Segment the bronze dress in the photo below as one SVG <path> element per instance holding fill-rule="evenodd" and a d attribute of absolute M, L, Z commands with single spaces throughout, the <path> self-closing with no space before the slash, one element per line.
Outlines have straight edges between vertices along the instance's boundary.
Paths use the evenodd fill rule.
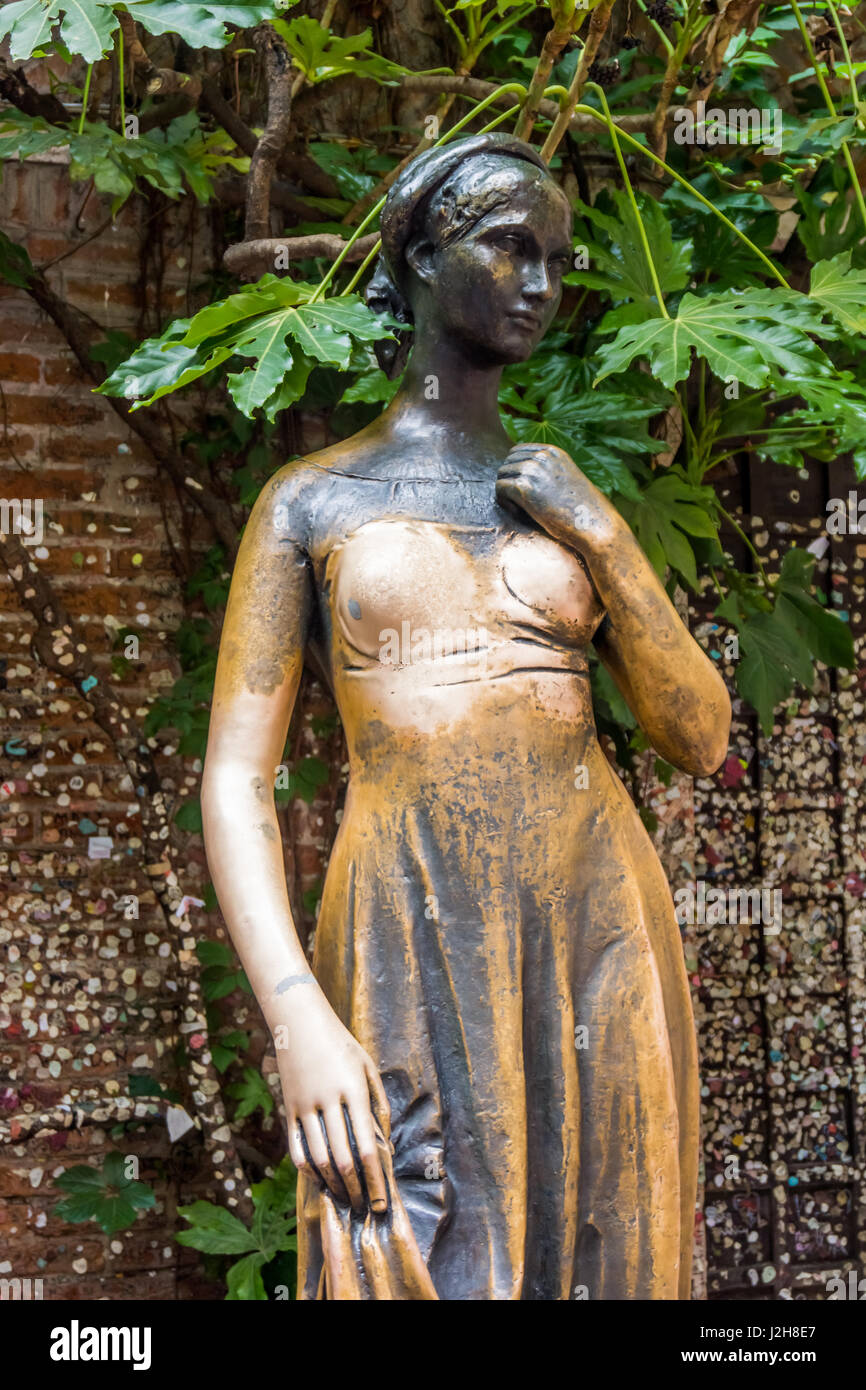
<path fill-rule="evenodd" d="M 299 1188 L 299 1297 L 309 1299 L 669 1299 L 687 1297 L 697 1164 L 697 1066 L 692 1016 L 680 938 L 666 877 L 632 803 L 596 742 L 585 648 L 605 615 L 576 554 L 497 507 L 453 509 L 459 521 L 420 520 L 384 503 L 395 495 L 380 481 L 371 515 L 345 534 L 335 522 L 309 545 L 321 611 L 321 632 L 350 755 L 350 781 L 320 908 L 313 968 L 335 1012 L 376 1062 L 390 1101 L 393 1155 L 383 1154 L 391 1198 L 387 1214 L 359 1216 L 302 1176 Z"/>

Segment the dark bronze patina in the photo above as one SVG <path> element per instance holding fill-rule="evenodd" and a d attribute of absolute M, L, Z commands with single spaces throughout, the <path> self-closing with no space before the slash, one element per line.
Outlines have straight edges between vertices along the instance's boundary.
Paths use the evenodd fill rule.
<path fill-rule="evenodd" d="M 286 466 L 263 492 L 247 526 L 232 584 L 218 668 L 203 798 L 208 859 L 225 917 L 275 1039 L 299 1184 L 300 1298 L 341 1299 L 563 1300 L 687 1298 L 698 1156 L 697 1061 L 688 985 L 670 891 L 649 837 L 597 741 L 586 666 L 591 641 L 659 754 L 693 775 L 714 772 L 726 751 L 731 706 L 720 676 L 686 630 L 626 523 L 561 449 L 509 444 L 496 404 L 503 365 L 528 359 L 555 315 L 571 250 L 571 212 L 564 196 L 530 147 L 503 135 L 472 137 L 419 157 L 394 184 L 382 219 L 384 259 L 370 294 L 415 327 L 405 381 L 385 414 L 348 441 Z M 328 673 L 349 743 L 350 787 L 321 902 L 312 977 L 292 924 L 270 786 L 279 762 L 306 653 Z"/>

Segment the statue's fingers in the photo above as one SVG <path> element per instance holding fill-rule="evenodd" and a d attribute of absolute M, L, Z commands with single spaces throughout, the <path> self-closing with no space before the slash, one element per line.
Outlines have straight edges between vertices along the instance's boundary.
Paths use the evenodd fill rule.
<path fill-rule="evenodd" d="M 317 1111 L 303 1116 L 302 1121 L 304 1139 L 311 1158 L 323 1182 L 337 1199 L 348 1203 L 348 1195 L 340 1175 L 330 1155 L 321 1113 Z"/>
<path fill-rule="evenodd" d="M 366 1186 L 371 1209 L 380 1215 L 388 1209 L 387 1187 L 375 1134 L 372 1115 L 369 1106 L 360 1105 L 348 1106 L 349 1122 L 354 1139 Z"/>
<path fill-rule="evenodd" d="M 373 1115 L 380 1128 L 385 1139 L 388 1140 L 390 1135 L 390 1107 L 381 1077 L 371 1061 L 367 1059 L 364 1064 L 364 1068 L 369 1090 L 369 1096 Z"/>
<path fill-rule="evenodd" d="M 303 1131 L 299 1119 L 295 1116 L 290 1116 L 288 1127 L 288 1137 L 289 1153 L 291 1160 L 298 1172 L 317 1181 L 322 1181 L 311 1160 L 303 1141 Z"/>
<path fill-rule="evenodd" d="M 324 1123 L 329 1151 L 334 1165 L 339 1173 L 353 1208 L 357 1210 L 363 1210 L 363 1197 L 359 1175 L 357 1171 L 349 1140 L 342 1104 L 328 1108 L 324 1115 Z"/>

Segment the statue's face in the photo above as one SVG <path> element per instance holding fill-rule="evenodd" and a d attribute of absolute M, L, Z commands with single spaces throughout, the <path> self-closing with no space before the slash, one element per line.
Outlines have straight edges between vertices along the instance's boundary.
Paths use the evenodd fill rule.
<path fill-rule="evenodd" d="M 488 359 L 506 364 L 528 359 L 549 326 L 560 304 L 563 275 L 570 267 L 572 216 L 566 199 L 545 173 L 530 166 L 509 177 L 508 202 L 483 216 L 466 235 L 435 250 L 431 259 L 433 273 L 429 283 L 436 303 L 439 331 L 456 335 L 478 349 Z"/>

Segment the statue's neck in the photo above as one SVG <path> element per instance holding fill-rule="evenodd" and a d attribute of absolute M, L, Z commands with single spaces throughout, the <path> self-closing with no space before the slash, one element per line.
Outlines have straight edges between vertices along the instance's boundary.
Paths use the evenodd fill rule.
<path fill-rule="evenodd" d="M 477 353 L 470 358 L 460 343 L 429 340 L 426 336 L 413 347 L 403 384 L 387 412 L 389 426 L 404 437 L 419 436 L 448 448 L 449 443 L 465 450 L 467 444 L 481 451 L 499 454 L 510 446 L 499 417 L 498 394 L 503 366 L 478 361 Z"/>

